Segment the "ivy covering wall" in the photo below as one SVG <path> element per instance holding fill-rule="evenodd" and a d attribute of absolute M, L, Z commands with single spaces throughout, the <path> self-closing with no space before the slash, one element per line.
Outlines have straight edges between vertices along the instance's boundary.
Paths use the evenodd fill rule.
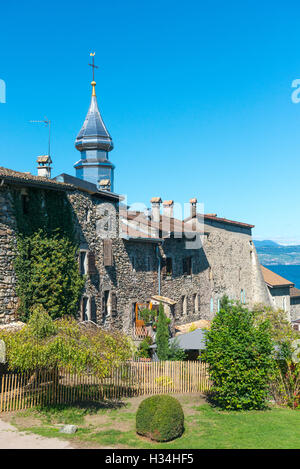
<path fill-rule="evenodd" d="M 19 298 L 18 314 L 21 320 L 27 321 L 31 314 L 33 307 L 41 304 L 53 319 L 68 315 L 77 316 L 79 302 L 84 284 L 84 279 L 79 272 L 77 258 L 78 245 L 76 240 L 71 206 L 65 192 L 28 188 L 25 193 L 17 189 L 13 191 L 13 202 L 18 232 L 17 239 L 17 249 L 14 266 L 17 278 L 16 292 Z"/>

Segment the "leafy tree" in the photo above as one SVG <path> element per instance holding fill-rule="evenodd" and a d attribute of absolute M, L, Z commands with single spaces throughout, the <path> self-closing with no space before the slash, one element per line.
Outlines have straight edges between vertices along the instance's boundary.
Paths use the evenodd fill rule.
<path fill-rule="evenodd" d="M 286 312 L 281 309 L 274 309 L 270 307 L 263 305 L 256 305 L 253 311 L 255 313 L 257 322 L 263 322 L 267 320 L 269 321 L 271 327 L 270 330 L 271 336 L 275 343 L 279 345 L 282 344 L 291 344 L 295 340 L 300 338 L 300 334 L 292 328 L 291 323 L 288 321 Z"/>
<path fill-rule="evenodd" d="M 162 303 L 160 303 L 159 307 L 159 311 L 157 325 L 156 339 L 157 351 L 157 355 L 159 360 L 163 361 L 168 359 L 169 355 L 169 326 L 170 320 L 166 317 Z"/>
<path fill-rule="evenodd" d="M 74 316 L 78 313 L 78 305 L 84 284 L 84 279 L 80 274 L 76 257 L 77 248 L 70 240 L 69 238 L 55 233 L 51 236 L 46 236 L 42 230 L 40 230 L 30 236 L 18 236 L 17 245 L 18 254 L 15 260 L 15 269 L 18 281 L 16 289 L 19 300 L 19 306 L 18 311 L 21 320 L 27 321 L 33 306 L 41 304 L 53 319 L 61 317 L 67 314 Z"/>
<path fill-rule="evenodd" d="M 151 337 L 149 336 L 147 336 L 139 345 L 137 353 L 137 357 L 140 358 L 150 358 L 151 356 L 151 351 L 150 346 L 152 345 L 153 341 Z"/>
<path fill-rule="evenodd" d="M 73 318 L 67 317 L 54 321 L 50 317 L 39 305 L 33 312 L 27 325 L 17 332 L 1 331 L 0 338 L 5 341 L 8 365 L 11 370 L 29 371 L 45 369 L 49 370 L 53 369 L 62 368 L 72 373 L 79 373 L 90 372 L 100 378 L 107 376 L 114 367 L 131 358 L 134 348 L 130 339 L 121 333 L 113 332 L 107 332 L 99 328 L 91 330 L 84 328 Z"/>
<path fill-rule="evenodd" d="M 211 379 L 213 383 L 211 397 L 216 404 L 224 409 L 233 410 L 261 409 L 265 407 L 268 394 L 269 382 L 272 373 L 274 361 L 272 357 L 273 347 L 270 332 L 270 326 L 268 321 L 262 321 L 258 324 L 255 323 L 255 314 L 244 307 L 240 303 L 235 304 L 224 297 L 219 311 L 212 322 L 211 329 L 206 332 L 206 349 L 205 358 L 209 365 Z"/>
<path fill-rule="evenodd" d="M 273 309 L 269 307 L 259 305 L 255 309 L 257 323 L 266 320 L 270 321 L 271 328 L 271 334 L 275 347 L 275 364 L 273 377 L 271 381 L 271 393 L 277 404 L 284 405 L 297 409 L 300 405 L 300 370 L 299 355 L 297 358 L 297 351 L 300 352 L 299 348 L 300 342 L 300 336 L 299 332 L 294 330 L 287 318 L 286 312 L 281 309 Z"/>
<path fill-rule="evenodd" d="M 179 346 L 175 339 L 169 346 L 168 360 L 173 361 L 182 361 L 186 360 L 187 356 L 185 351 L 179 347 Z"/>
<path fill-rule="evenodd" d="M 164 361 L 168 360 L 173 361 L 181 361 L 187 358 L 184 350 L 180 349 L 176 341 L 173 341 L 171 344 L 169 343 L 170 333 L 169 329 L 170 319 L 165 316 L 163 305 L 160 303 L 158 316 L 156 337 L 155 339 L 157 347 L 157 355 L 160 361 Z"/>

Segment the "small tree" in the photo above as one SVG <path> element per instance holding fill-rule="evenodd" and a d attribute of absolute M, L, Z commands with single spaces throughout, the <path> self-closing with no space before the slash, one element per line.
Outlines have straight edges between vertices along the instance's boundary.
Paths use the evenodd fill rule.
<path fill-rule="evenodd" d="M 157 351 L 157 355 L 160 361 L 164 361 L 168 359 L 169 355 L 169 325 L 170 321 L 166 316 L 164 312 L 164 308 L 161 302 L 159 306 L 159 311 L 157 325 L 156 339 Z"/>
<path fill-rule="evenodd" d="M 146 337 L 145 337 L 139 345 L 137 353 L 137 357 L 140 358 L 150 358 L 151 356 L 151 351 L 150 347 L 153 343 L 152 337 L 148 336 Z"/>
<path fill-rule="evenodd" d="M 216 404 L 225 409 L 232 410 L 261 409 L 265 407 L 268 394 L 268 387 L 274 362 L 272 358 L 273 346 L 270 334 L 269 321 L 263 321 L 255 325 L 255 314 L 239 304 L 234 304 L 224 297 L 221 303 L 221 307 L 212 323 L 211 328 L 206 334 L 206 349 L 205 358 L 209 365 L 210 373 L 213 384 L 211 391 L 211 397 Z"/>
<path fill-rule="evenodd" d="M 258 323 L 267 319 L 270 323 L 270 331 L 275 347 L 275 361 L 274 374 L 271 383 L 271 393 L 277 404 L 284 405 L 288 405 L 289 407 L 296 408 L 300 406 L 300 365 L 299 361 L 300 343 L 300 334 L 292 328 L 291 323 L 288 321 L 286 312 L 281 309 L 273 309 L 269 307 L 259 305 L 255 308 L 256 320 Z"/>
<path fill-rule="evenodd" d="M 300 338 L 300 334 L 292 328 L 292 326 L 287 317 L 287 313 L 281 309 L 274 309 L 268 306 L 262 305 L 256 305 L 253 310 L 257 323 L 262 322 L 268 320 L 270 324 L 270 333 L 273 340 L 277 345 L 284 344 L 291 344 L 295 340 Z"/>
<path fill-rule="evenodd" d="M 100 378 L 107 376 L 114 367 L 131 358 L 134 348 L 130 339 L 121 333 L 105 331 L 99 328 L 91 330 L 82 328 L 76 320 L 69 317 L 53 321 L 40 305 L 33 312 L 27 325 L 17 332 L 1 331 L 0 338 L 5 341 L 8 365 L 11 370 L 17 369 L 23 371 L 54 370 L 61 367 L 72 373 L 79 373 L 90 372 Z"/>

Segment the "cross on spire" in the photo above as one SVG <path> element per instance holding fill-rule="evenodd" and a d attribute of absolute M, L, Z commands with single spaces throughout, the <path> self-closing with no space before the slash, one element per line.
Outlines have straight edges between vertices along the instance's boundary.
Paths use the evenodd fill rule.
<path fill-rule="evenodd" d="M 95 81 L 94 78 L 94 76 L 95 68 L 99 68 L 100 67 L 96 66 L 94 62 L 95 52 L 94 53 L 90 53 L 90 55 L 93 59 L 92 58 L 93 62 L 94 63 L 88 65 L 91 66 L 93 69 L 93 82 Z"/>

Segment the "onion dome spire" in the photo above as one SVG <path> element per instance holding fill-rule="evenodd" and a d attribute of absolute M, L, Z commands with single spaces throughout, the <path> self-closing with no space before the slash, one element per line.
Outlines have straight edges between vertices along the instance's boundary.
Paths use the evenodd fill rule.
<path fill-rule="evenodd" d="M 76 170 L 76 177 L 80 178 L 93 183 L 99 187 L 101 180 L 109 179 L 111 191 L 113 191 L 114 183 L 114 172 L 115 166 L 108 160 L 108 154 L 113 148 L 113 141 L 104 123 L 99 110 L 96 94 L 96 84 L 94 74 L 95 68 L 99 68 L 94 63 L 94 59 L 95 53 L 92 53 L 93 63 L 88 65 L 93 66 L 93 79 L 91 83 L 92 89 L 92 95 L 89 109 L 82 127 L 75 141 L 75 147 L 81 154 L 81 158 L 74 166 Z"/>
<path fill-rule="evenodd" d="M 97 83 L 93 80 L 91 83 L 92 87 L 92 94 L 90 106 L 85 120 L 83 125 L 76 139 L 75 143 L 75 147 L 80 151 L 89 150 L 91 149 L 96 150 L 100 150 L 108 152 L 113 149 L 113 144 L 112 139 L 104 123 L 99 110 L 97 100 L 95 88 Z"/>

